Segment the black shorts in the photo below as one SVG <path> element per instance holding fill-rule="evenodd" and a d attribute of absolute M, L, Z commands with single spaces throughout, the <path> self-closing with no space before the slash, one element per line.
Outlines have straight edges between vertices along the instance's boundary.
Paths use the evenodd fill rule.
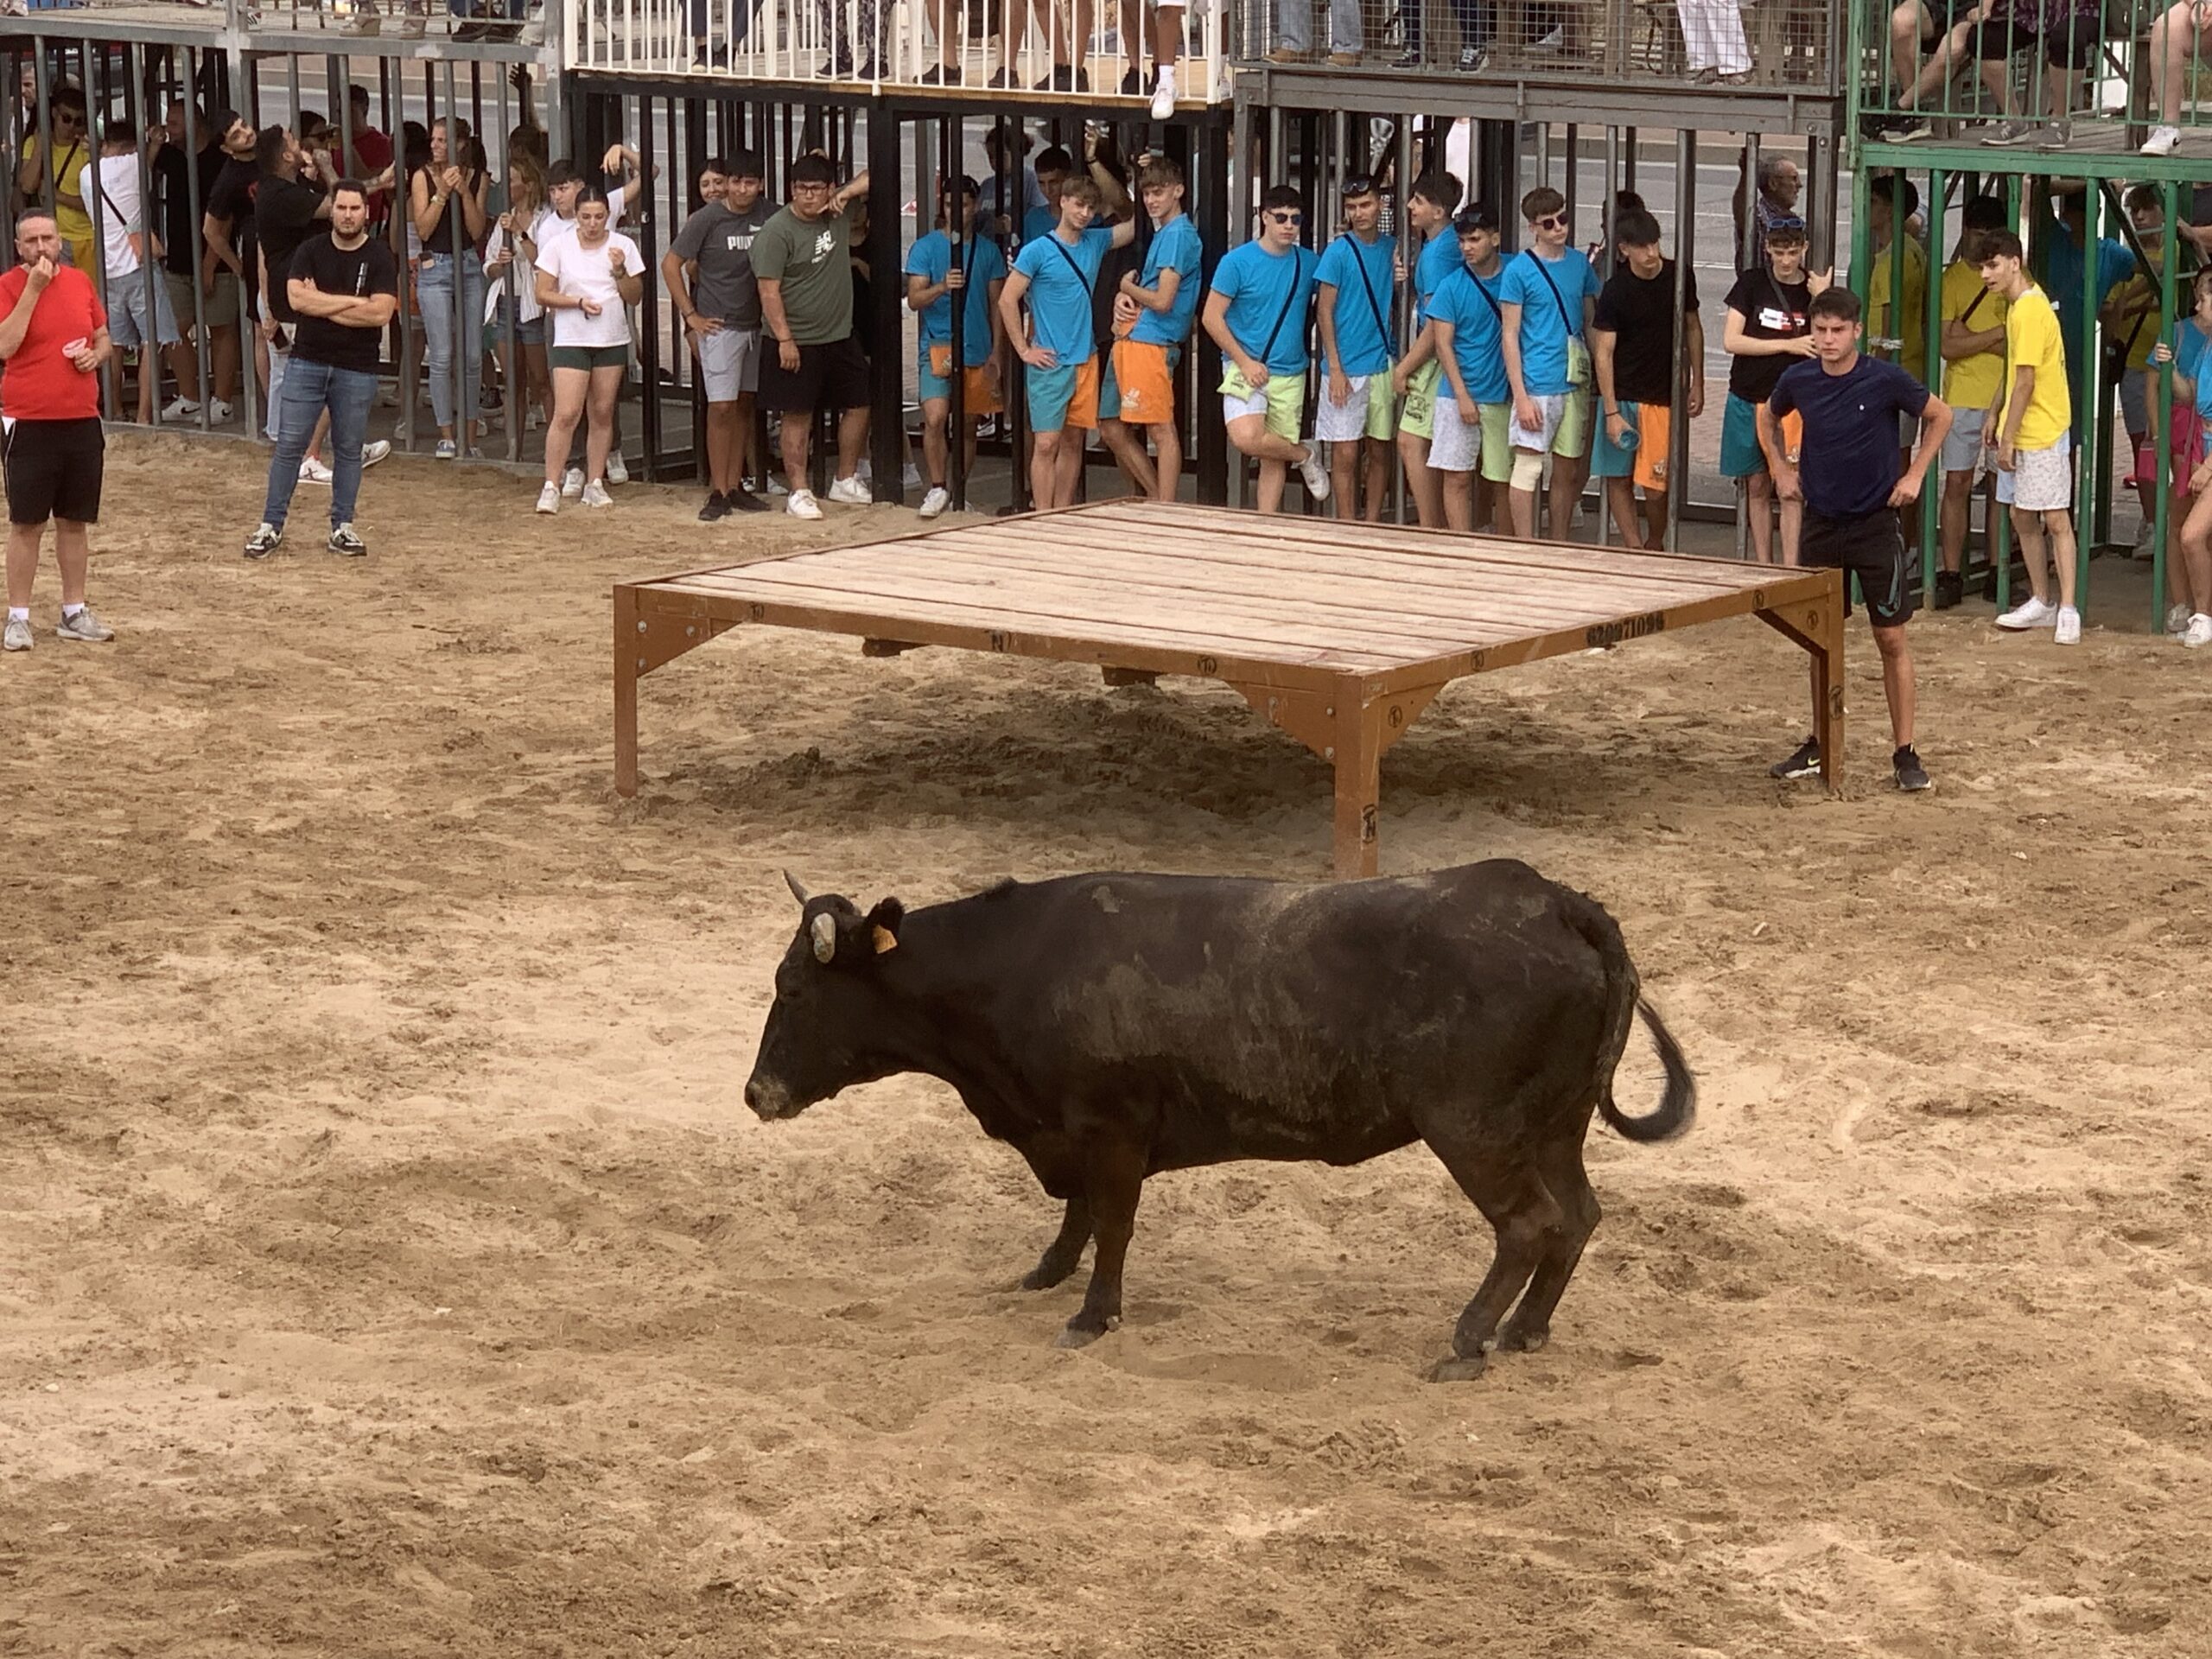
<path fill-rule="evenodd" d="M 1983 22 L 1972 29 L 1971 50 L 1982 61 L 2000 61 L 2041 48 L 2046 63 L 2055 67 L 2085 68 L 2096 51 L 2102 30 L 2099 18 L 2074 16 L 2044 30 L 2010 21 Z"/>
<path fill-rule="evenodd" d="M 10 423 L 4 440 L 4 471 L 10 523 L 19 525 L 43 525 L 52 518 L 88 524 L 99 520 L 104 475 L 104 438 L 100 419 L 95 417 L 76 420 L 16 420 Z"/>
<path fill-rule="evenodd" d="M 1902 626 L 1912 614 L 1916 605 L 1909 587 L 1910 568 L 1898 514 L 1886 506 L 1860 517 L 1830 518 L 1807 509 L 1802 517 L 1800 543 L 1801 563 L 1808 568 L 1839 569 L 1858 578 L 1871 623 L 1882 627 Z"/>
<path fill-rule="evenodd" d="M 780 344 L 763 339 L 756 401 L 763 410 L 804 414 L 824 409 L 842 410 L 868 406 L 872 401 L 868 364 L 855 336 L 835 342 L 798 346 L 800 362 L 796 372 L 782 368 Z"/>

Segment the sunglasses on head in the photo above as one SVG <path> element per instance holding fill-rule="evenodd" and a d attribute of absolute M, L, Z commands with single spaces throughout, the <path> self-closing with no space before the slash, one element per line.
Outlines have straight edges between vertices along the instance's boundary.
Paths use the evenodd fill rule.
<path fill-rule="evenodd" d="M 1533 224 L 1539 229 L 1563 229 L 1571 226 L 1571 220 L 1563 213 L 1541 216 L 1533 220 Z"/>
<path fill-rule="evenodd" d="M 1357 175 L 1346 181 L 1343 187 L 1343 196 L 1347 200 L 1371 196 L 1375 194 L 1375 186 L 1373 179 L 1366 175 Z"/>

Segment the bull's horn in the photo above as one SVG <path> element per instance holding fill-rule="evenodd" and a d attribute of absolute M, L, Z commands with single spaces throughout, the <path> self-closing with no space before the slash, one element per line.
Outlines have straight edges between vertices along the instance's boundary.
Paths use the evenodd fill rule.
<path fill-rule="evenodd" d="M 810 893 L 786 868 L 782 873 L 788 887 L 797 900 L 804 907 L 809 901 L 811 896 Z"/>
<path fill-rule="evenodd" d="M 815 957 L 818 962 L 827 964 L 834 958 L 836 948 L 836 924 L 833 918 L 826 911 L 815 916 L 810 930 Z"/>

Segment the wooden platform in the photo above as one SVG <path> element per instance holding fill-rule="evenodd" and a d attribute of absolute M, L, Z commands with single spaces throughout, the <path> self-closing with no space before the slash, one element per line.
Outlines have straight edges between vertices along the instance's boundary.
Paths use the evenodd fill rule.
<path fill-rule="evenodd" d="M 1843 742 L 1843 590 L 1838 573 L 1461 535 L 1127 499 L 938 530 L 616 587 L 613 595 L 616 785 L 626 796 L 637 789 L 637 683 L 643 676 L 734 626 L 747 624 L 855 634 L 870 656 L 931 645 L 1100 664 L 1112 683 L 1165 674 L 1217 678 L 1335 767 L 1334 865 L 1342 878 L 1376 873 L 1380 758 L 1446 684 L 1463 676 L 1748 613 L 1757 615 L 1811 652 L 1825 782 L 1836 793 Z"/>

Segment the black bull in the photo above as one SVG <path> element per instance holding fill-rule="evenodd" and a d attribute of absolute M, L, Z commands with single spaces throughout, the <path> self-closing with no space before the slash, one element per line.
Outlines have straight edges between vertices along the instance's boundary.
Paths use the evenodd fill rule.
<path fill-rule="evenodd" d="M 1110 874 L 1016 884 L 909 913 L 893 899 L 864 914 L 848 899 L 793 888 L 802 922 L 784 959 L 746 1102 L 764 1119 L 785 1119 L 849 1086 L 913 1071 L 951 1084 L 988 1135 L 1013 1145 L 1066 1211 L 1060 1230 L 1022 1285 L 1040 1290 L 1066 1280 L 1093 1236 L 1098 1248 L 1087 1294 L 1060 1341 L 1080 1346 L 1119 1323 L 1123 1265 L 1143 1180 L 1155 1173 L 1249 1158 L 1352 1165 L 1422 1140 L 1496 1230 L 1491 1268 L 1460 1316 L 1440 1376 L 1474 1375 L 1490 1348 L 1536 1349 L 1601 1213 L 1581 1158 L 1592 1109 L 1629 1140 L 1653 1142 L 1683 1133 L 1694 1116 L 1694 1083 L 1678 1046 L 1647 1002 L 1617 925 L 1597 903 L 1515 861 L 1495 861 L 1422 875 L 1319 886 L 1237 879 Z M 1640 1010 L 1667 1072 L 1664 1099 L 1651 1116 L 1624 1117 L 1611 1099 L 1614 1072 Z"/>

